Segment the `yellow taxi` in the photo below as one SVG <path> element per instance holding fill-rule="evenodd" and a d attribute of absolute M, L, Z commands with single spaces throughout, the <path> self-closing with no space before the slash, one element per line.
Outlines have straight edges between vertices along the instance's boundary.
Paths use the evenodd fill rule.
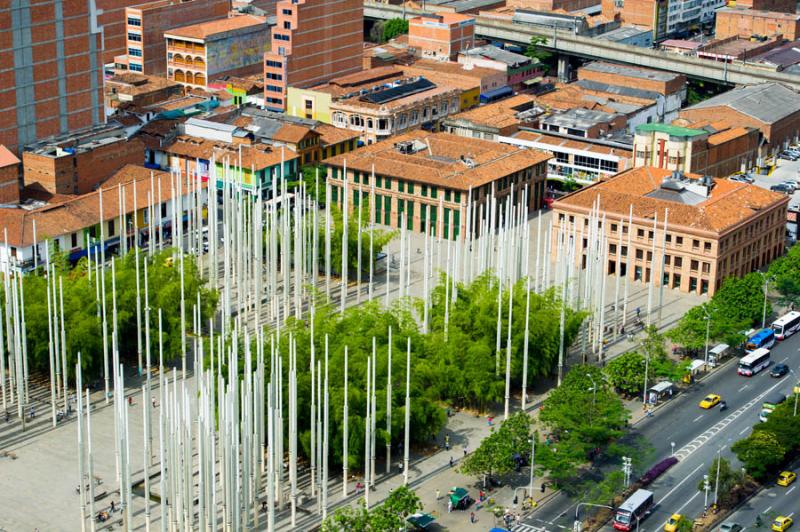
<path fill-rule="evenodd" d="M 699 406 L 704 409 L 709 409 L 717 405 L 721 400 L 721 396 L 714 394 L 708 394 L 701 402 L 700 400 Z"/>
<path fill-rule="evenodd" d="M 778 485 L 786 487 L 793 483 L 796 479 L 797 475 L 793 472 L 789 471 L 785 471 L 780 473 L 776 482 Z"/>
<path fill-rule="evenodd" d="M 681 514 L 675 513 L 669 519 L 664 526 L 664 532 L 677 532 L 684 518 Z"/>
<path fill-rule="evenodd" d="M 775 532 L 783 532 L 792 526 L 793 522 L 792 518 L 785 516 L 779 516 L 773 521 L 771 529 Z"/>

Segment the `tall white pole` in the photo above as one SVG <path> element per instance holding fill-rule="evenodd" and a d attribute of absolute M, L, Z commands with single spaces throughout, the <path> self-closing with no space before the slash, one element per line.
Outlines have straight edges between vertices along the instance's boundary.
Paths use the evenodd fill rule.
<path fill-rule="evenodd" d="M 411 399 L 410 395 L 411 341 L 410 336 L 407 340 L 407 356 L 406 379 L 405 419 L 404 442 L 404 458 L 403 481 L 403 485 L 408 485 L 409 463 L 409 448 L 410 426 L 410 419 Z"/>

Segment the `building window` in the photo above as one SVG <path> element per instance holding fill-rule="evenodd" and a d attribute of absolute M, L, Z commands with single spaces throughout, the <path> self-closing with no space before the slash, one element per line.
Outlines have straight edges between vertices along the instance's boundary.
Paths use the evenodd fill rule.
<path fill-rule="evenodd" d="M 138 63 L 129 63 L 129 70 L 131 71 L 138 72 L 142 72 L 143 70 L 142 65 Z"/>
<path fill-rule="evenodd" d="M 696 239 L 693 239 L 692 245 L 693 249 L 698 249 L 700 246 L 700 241 Z"/>
<path fill-rule="evenodd" d="M 682 246 L 683 244 L 683 237 L 681 236 L 676 236 L 676 245 L 678 246 Z"/>
<path fill-rule="evenodd" d="M 277 33 L 279 34 L 274 34 L 274 38 L 277 40 L 285 41 L 289 41 L 290 40 L 290 36 L 289 35 L 281 34 Z"/>
<path fill-rule="evenodd" d="M 676 256 L 674 260 L 674 267 L 677 268 L 681 268 L 682 266 L 682 257 L 678 256 Z"/>
<path fill-rule="evenodd" d="M 130 32 L 128 32 L 127 37 L 129 41 L 140 42 L 142 42 L 142 35 L 138 33 Z"/>
<path fill-rule="evenodd" d="M 282 81 L 282 74 L 268 73 L 267 72 L 266 78 L 271 80 Z"/>
<path fill-rule="evenodd" d="M 711 264 L 707 262 L 703 262 L 702 265 L 702 271 L 705 275 L 706 274 L 710 273 L 711 265 Z"/>
<path fill-rule="evenodd" d="M 644 254 L 642 249 L 636 249 L 635 256 L 637 260 L 639 260 L 643 259 Z"/>
<path fill-rule="evenodd" d="M 266 62 L 266 66 L 268 67 L 275 68 L 282 68 L 282 63 L 278 61 L 267 60 Z"/>
<path fill-rule="evenodd" d="M 112 220 L 108 221 L 107 225 L 108 231 L 108 236 L 110 237 L 114 235 L 114 230 L 115 226 L 113 218 Z"/>
<path fill-rule="evenodd" d="M 645 233 L 644 229 L 638 229 L 637 232 L 637 238 L 644 238 Z"/>
<path fill-rule="evenodd" d="M 708 292 L 709 286 L 708 280 L 701 280 L 701 294 L 705 294 Z"/>
<path fill-rule="evenodd" d="M 711 242 L 704 242 L 704 252 L 706 253 L 710 253 L 712 247 Z"/>
<path fill-rule="evenodd" d="M 283 28 L 287 30 L 290 30 L 291 28 L 291 22 L 289 21 L 284 21 L 283 24 Z"/>
<path fill-rule="evenodd" d="M 72 248 L 76 248 L 78 245 L 78 237 L 77 233 L 72 233 L 71 236 L 71 246 Z"/>
<path fill-rule="evenodd" d="M 282 12 L 283 15 L 291 16 L 292 14 L 292 10 L 290 9 L 283 9 Z"/>
<path fill-rule="evenodd" d="M 691 292 L 693 292 L 697 290 L 697 278 L 694 277 L 690 277 L 689 290 Z"/>
<path fill-rule="evenodd" d="M 135 57 L 142 57 L 142 50 L 138 48 L 129 47 L 128 50 L 128 55 Z M 169 54 L 170 56 L 173 54 Z"/>
<path fill-rule="evenodd" d="M 693 259 L 693 260 L 690 261 L 690 271 L 695 272 L 698 270 L 699 265 L 699 261 Z"/>
<path fill-rule="evenodd" d="M 266 90 L 272 92 L 276 92 L 280 93 L 282 92 L 282 88 L 279 86 L 271 85 L 267 85 Z"/>
<path fill-rule="evenodd" d="M 127 24 L 130 26 L 134 26 L 141 27 L 141 20 L 140 18 L 132 17 L 128 17 L 127 20 Z"/>

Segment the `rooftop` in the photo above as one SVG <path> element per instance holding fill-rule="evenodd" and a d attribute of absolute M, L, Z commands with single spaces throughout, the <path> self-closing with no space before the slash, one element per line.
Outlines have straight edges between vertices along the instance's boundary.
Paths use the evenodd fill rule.
<path fill-rule="evenodd" d="M 522 120 L 519 114 L 531 110 L 536 111 L 534 97 L 526 94 L 520 94 L 488 105 L 479 106 L 461 113 L 448 117 L 447 121 L 451 123 L 457 121 L 469 122 L 487 127 L 500 129 L 519 124 Z M 536 115 L 541 114 L 541 110 L 537 111 Z"/>
<path fill-rule="evenodd" d="M 262 26 L 265 32 L 267 23 L 266 18 L 253 15 L 238 15 L 233 17 L 174 28 L 163 33 L 167 37 L 176 37 L 205 40 L 211 39 L 214 37 L 223 38 L 226 33 L 250 28 L 255 30 Z"/>
<path fill-rule="evenodd" d="M 765 123 L 772 124 L 791 114 L 800 111 L 800 95 L 791 89 L 781 84 L 775 83 L 765 83 L 761 84 L 737 87 L 726 92 L 689 107 L 686 109 L 706 109 L 723 106 L 727 107 Z"/>
<path fill-rule="evenodd" d="M 676 39 L 668 39 L 661 42 L 660 45 L 662 47 L 667 47 L 683 49 L 688 50 L 694 50 L 702 46 L 702 42 L 695 41 Z"/>
<path fill-rule="evenodd" d="M 369 90 L 398 80 L 404 78 L 404 72 L 395 66 L 382 66 L 371 69 L 340 77 L 334 78 L 327 83 L 316 86 L 311 89 L 312 90 L 329 94 L 335 99 L 351 97 L 357 95 L 363 90 Z"/>
<path fill-rule="evenodd" d="M 172 87 L 178 88 L 183 86 L 181 84 L 173 81 L 161 76 L 151 76 L 130 72 L 126 72 L 117 74 L 105 80 L 105 84 L 114 84 L 114 89 L 118 92 L 123 91 L 127 94 L 133 95 L 150 92 Z"/>
<path fill-rule="evenodd" d="M 458 14 L 460 13 L 438 12 L 431 16 L 427 14 L 409 19 L 409 23 L 423 23 L 427 22 L 447 24 L 458 24 L 476 20 L 473 16 Z"/>
<path fill-rule="evenodd" d="M 111 120 L 107 123 L 89 127 L 51 136 L 24 147 L 24 152 L 31 152 L 38 155 L 56 158 L 73 155 L 77 153 L 90 151 L 101 146 L 127 140 L 127 135 L 124 128 L 117 121 Z"/>
<path fill-rule="evenodd" d="M 642 68 L 599 61 L 596 61 L 581 67 L 582 70 L 632 78 L 655 81 L 668 82 L 677 79 L 683 75 L 670 72 Z"/>
<path fill-rule="evenodd" d="M 411 181 L 465 191 L 491 182 L 549 159 L 553 156 L 541 151 L 526 149 L 479 139 L 462 137 L 445 133 L 433 133 L 421 130 L 415 130 L 359 149 L 353 152 L 336 156 L 325 160 L 324 164 L 340 167 L 346 165 L 350 169 L 366 172 L 373 170 L 377 173 Z"/>
<path fill-rule="evenodd" d="M 752 17 L 762 17 L 787 21 L 795 21 L 800 19 L 800 15 L 793 13 L 786 13 L 771 11 L 748 9 L 750 8 L 723 7 L 716 9 L 716 13 L 720 13 L 727 14 L 731 13 L 743 16 Z"/>
<path fill-rule="evenodd" d="M 603 83 L 586 80 L 581 80 L 577 82 L 558 86 L 556 90 L 536 96 L 537 102 L 543 106 L 553 109 L 566 110 L 574 108 L 579 108 L 602 111 L 609 113 L 621 113 L 627 115 L 633 114 L 639 110 L 656 104 L 657 94 L 653 92 L 610 85 Z"/>
<path fill-rule="evenodd" d="M 635 26 L 622 26 L 620 27 L 597 36 L 597 38 L 614 42 L 619 41 L 640 35 L 652 33 L 652 29 Z"/>
<path fill-rule="evenodd" d="M 231 164 L 239 164 L 239 157 L 241 153 L 241 167 L 246 168 L 253 168 L 257 171 L 280 164 L 282 160 L 286 161 L 299 157 L 296 153 L 289 149 L 283 149 L 265 144 L 231 144 L 219 141 L 214 141 L 185 135 L 181 135 L 162 149 L 167 153 L 193 159 L 199 159 L 209 161 L 213 159 L 220 163 L 227 158 Z"/>
<path fill-rule="evenodd" d="M 755 57 L 752 61 L 776 66 L 780 69 L 785 68 L 800 63 L 800 41 L 793 41 L 777 47 Z"/>
<path fill-rule="evenodd" d="M 776 41 L 774 39 L 770 42 L 753 41 L 752 40 L 733 37 L 727 39 L 712 41 L 697 49 L 697 53 L 701 56 L 706 55 L 719 56 L 737 58 L 744 56 L 750 56 L 749 52 L 753 50 L 763 50 L 764 46 L 775 45 Z"/>
<path fill-rule="evenodd" d="M 559 149 L 565 149 L 578 150 L 607 155 L 614 155 L 624 158 L 630 158 L 632 155 L 632 146 L 611 145 L 612 143 L 595 139 L 577 140 L 573 138 L 536 131 L 523 130 L 512 134 L 513 138 L 525 141 L 534 142 L 551 145 L 553 151 L 559 151 Z"/>
<path fill-rule="evenodd" d="M 55 198 L 59 203 L 40 204 L 32 208 L 0 208 L 0 225 L 8 230 L 8 243 L 15 247 L 25 247 L 34 244 L 33 231 L 34 220 L 39 241 L 45 240 L 45 235 L 51 238 L 73 233 L 96 224 L 101 217 L 103 221 L 115 219 L 120 216 L 120 184 L 122 189 L 123 209 L 124 213 L 134 212 L 134 197 L 133 188 L 136 187 L 136 196 L 145 199 L 152 186 L 160 187 L 161 201 L 167 201 L 171 199 L 174 183 L 169 173 L 157 171 L 134 165 L 125 165 L 111 179 L 112 186 L 103 185 L 103 209 L 101 214 L 100 207 L 100 191 L 95 191 L 80 195 L 68 197 L 62 196 Z M 181 180 L 184 193 L 188 191 L 189 183 Z M 142 202 L 140 198 L 138 208 L 142 208 Z"/>
<path fill-rule="evenodd" d="M 696 129 L 674 125 L 661 123 L 650 123 L 648 124 L 643 124 L 636 127 L 636 133 L 655 132 L 665 133 L 671 136 L 682 137 L 693 137 L 708 134 L 708 131 L 701 129 Z"/>
<path fill-rule="evenodd" d="M 543 123 L 578 129 L 587 129 L 599 124 L 609 123 L 615 119 L 618 115 L 613 114 L 600 111 L 577 108 L 568 110 L 560 113 L 554 113 L 542 119 Z"/>
<path fill-rule="evenodd" d="M 509 66 L 514 67 L 531 62 L 531 58 L 523 55 L 508 51 L 492 45 L 486 45 L 474 48 L 461 52 L 462 55 L 469 56 L 481 57 L 501 62 Z"/>
<path fill-rule="evenodd" d="M 625 171 L 583 188 L 556 201 L 553 208 L 565 207 L 589 211 L 597 200 L 606 214 L 619 218 L 627 218 L 630 207 L 636 219 L 652 221 L 656 215 L 663 221 L 668 208 L 670 225 L 713 233 L 720 235 L 735 227 L 764 209 L 782 203 L 789 203 L 786 196 L 753 185 L 722 179 L 705 178 L 714 184 L 709 188 L 703 185 L 701 176 L 688 173 L 681 182 L 673 178 L 671 170 L 648 167 L 640 167 Z"/>

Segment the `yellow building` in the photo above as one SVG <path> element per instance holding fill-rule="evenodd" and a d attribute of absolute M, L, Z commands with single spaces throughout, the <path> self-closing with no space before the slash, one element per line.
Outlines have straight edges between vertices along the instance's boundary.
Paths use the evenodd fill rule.
<path fill-rule="evenodd" d="M 331 114 L 330 107 L 332 100 L 332 96 L 330 93 L 318 91 L 311 88 L 303 89 L 292 87 L 287 88 L 287 106 L 286 111 L 289 115 L 309 119 L 317 120 L 331 125 Z"/>

